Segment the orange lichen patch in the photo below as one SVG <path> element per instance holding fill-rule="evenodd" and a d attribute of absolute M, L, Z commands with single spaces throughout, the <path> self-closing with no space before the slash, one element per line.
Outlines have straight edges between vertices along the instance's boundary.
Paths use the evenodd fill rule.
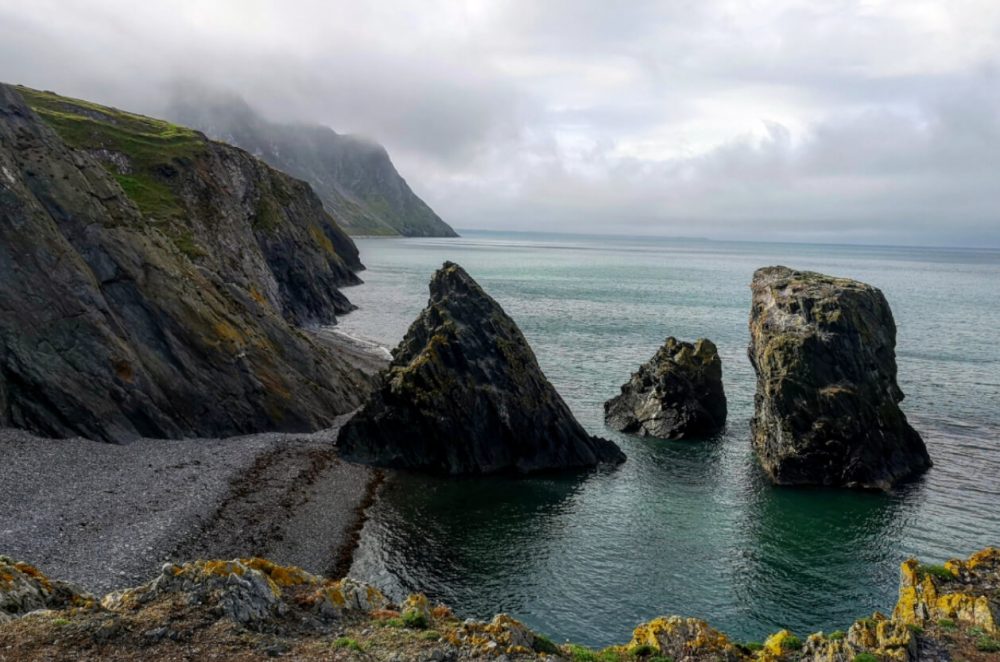
<path fill-rule="evenodd" d="M 43 573 L 33 566 L 22 562 L 16 562 L 13 567 L 23 574 L 28 576 L 36 580 L 45 591 L 52 592 L 52 585 L 50 581 Z"/>
<path fill-rule="evenodd" d="M 706 622 L 697 619 L 673 616 L 658 618 L 636 627 L 633 633 L 633 638 L 626 648 L 634 648 L 642 646 L 648 646 L 664 654 L 675 658 L 689 656 L 697 659 L 712 657 L 721 657 L 725 659 L 736 659 L 741 656 L 736 648 L 725 635 L 712 628 Z"/>
<path fill-rule="evenodd" d="M 371 617 L 375 620 L 387 620 L 400 617 L 402 612 L 390 609 L 378 609 L 371 612 Z"/>
<path fill-rule="evenodd" d="M 197 571 L 209 575 L 215 575 L 219 576 L 232 575 L 243 576 L 246 571 L 246 566 L 239 562 L 233 561 L 212 560 L 199 564 L 194 564 L 189 567 L 184 567 L 179 574 L 189 574 L 189 571 Z"/>
<path fill-rule="evenodd" d="M 965 563 L 966 567 L 971 570 L 979 569 L 983 566 L 988 566 L 993 569 L 1000 569 L 1000 548 L 993 547 L 989 547 L 971 555 Z"/>
<path fill-rule="evenodd" d="M 975 625 L 990 633 L 998 633 L 998 616 L 987 595 L 983 594 L 1000 581 L 1000 549 L 988 548 L 970 556 L 967 561 L 951 560 L 943 566 L 954 576 L 956 581 L 933 576 L 930 572 L 921 575 L 919 563 L 911 559 L 901 565 L 901 590 L 893 614 L 895 618 L 905 623 L 921 625 L 928 621 L 935 622 L 942 619 L 951 619 Z"/>
<path fill-rule="evenodd" d="M 446 633 L 445 638 L 454 645 L 472 649 L 477 654 L 498 654 L 502 652 L 525 650 L 531 650 L 536 636 L 524 625 L 506 614 L 499 614 L 488 623 L 477 622 L 465 623 L 455 630 Z"/>
<path fill-rule="evenodd" d="M 243 336 L 235 327 L 224 321 L 213 323 L 213 330 L 217 338 L 222 341 L 234 344 L 240 344 L 243 340 Z"/>
<path fill-rule="evenodd" d="M 251 558 L 241 559 L 242 563 L 249 568 L 257 570 L 263 573 L 276 583 L 280 587 L 288 587 L 306 585 L 316 585 L 322 582 L 319 578 L 295 566 L 283 566 L 262 558 L 255 557 Z"/>
<path fill-rule="evenodd" d="M 435 620 L 454 619 L 454 614 L 450 608 L 442 604 L 439 604 L 431 609 L 431 615 Z"/>
<path fill-rule="evenodd" d="M 268 393 L 277 397 L 283 400 L 289 400 L 291 397 L 291 393 L 286 382 L 280 377 L 267 371 L 262 370 L 257 372 L 257 377 Z"/>
<path fill-rule="evenodd" d="M 322 590 L 327 599 L 334 605 L 342 608 L 346 606 L 346 599 L 343 593 L 338 583 L 338 585 L 326 587 Z"/>
<path fill-rule="evenodd" d="M 122 359 L 114 360 L 113 366 L 117 377 L 121 380 L 127 383 L 133 383 L 134 379 L 134 371 L 130 363 Z"/>
<path fill-rule="evenodd" d="M 251 298 L 257 303 L 261 305 L 267 305 L 267 300 L 261 292 L 257 288 L 252 286 L 249 291 Z"/>
<path fill-rule="evenodd" d="M 335 250 L 332 242 L 320 227 L 316 225 L 310 225 L 309 231 L 316 245 L 329 254 L 336 255 Z"/>

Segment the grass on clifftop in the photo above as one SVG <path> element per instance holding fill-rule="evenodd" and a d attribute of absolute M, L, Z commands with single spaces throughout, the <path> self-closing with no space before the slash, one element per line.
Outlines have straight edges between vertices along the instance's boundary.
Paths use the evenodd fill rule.
<path fill-rule="evenodd" d="M 195 131 L 163 121 L 80 100 L 18 86 L 18 90 L 30 107 L 73 148 L 88 150 L 106 150 L 124 156 L 128 163 L 127 171 L 120 171 L 108 160 L 104 160 L 126 193 L 145 215 L 157 219 L 170 219 L 184 215 L 183 207 L 168 183 L 172 161 L 195 157 L 204 152 L 206 140 Z"/>

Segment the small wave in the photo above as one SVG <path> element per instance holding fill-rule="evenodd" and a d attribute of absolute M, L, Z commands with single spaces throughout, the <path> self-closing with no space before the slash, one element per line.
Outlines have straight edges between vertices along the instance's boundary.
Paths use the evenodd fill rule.
<path fill-rule="evenodd" d="M 324 327 L 321 332 L 335 336 L 348 344 L 370 352 L 375 353 L 389 360 L 393 358 L 389 348 L 373 340 L 356 335 L 349 334 L 341 330 L 334 327 Z"/>

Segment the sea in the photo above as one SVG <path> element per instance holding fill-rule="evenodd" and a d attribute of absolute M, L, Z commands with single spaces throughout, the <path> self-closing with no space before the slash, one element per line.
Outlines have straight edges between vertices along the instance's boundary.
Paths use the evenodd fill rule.
<path fill-rule="evenodd" d="M 345 291 L 358 310 L 342 317 L 337 330 L 391 350 L 426 303 L 429 277 L 446 259 L 462 265 L 521 327 L 547 377 L 589 432 L 616 440 L 629 459 L 615 469 L 546 476 L 446 479 L 401 473 L 388 481 L 364 526 L 351 574 L 378 586 L 395 599 L 419 591 L 452 607 L 461 617 L 486 618 L 505 611 L 553 639 L 597 647 L 627 642 L 634 626 L 662 614 L 700 617 L 738 641 L 759 641 L 782 627 L 803 635 L 846 628 L 857 618 L 891 610 L 897 597 L 899 564 L 910 557 L 936 563 L 1000 543 L 1000 252 L 995 250 L 736 242 L 683 239 L 465 231 L 459 239 L 359 239 L 365 283 Z M 747 356 L 751 277 L 756 268 L 778 264 L 862 280 L 883 290 L 898 326 L 897 360 L 905 414 L 926 442 L 935 465 L 926 475 L 889 493 L 771 486 L 752 453 L 749 428 L 756 380 Z M 603 404 L 670 335 L 683 339 L 710 338 L 720 348 L 729 410 L 727 429 L 712 438 L 679 442 L 645 439 L 616 433 L 603 425 Z"/>

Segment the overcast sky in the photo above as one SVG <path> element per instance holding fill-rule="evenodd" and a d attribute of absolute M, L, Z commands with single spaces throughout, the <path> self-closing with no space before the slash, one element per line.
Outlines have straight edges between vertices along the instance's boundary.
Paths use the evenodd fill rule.
<path fill-rule="evenodd" d="M 498 2 L 263 0 L 141 2 L 134 0 L 0 0 L 0 78 L 148 112 L 164 107 L 164 92 L 178 79 L 193 79 L 240 94 L 272 119 L 320 122 L 342 132 L 362 133 L 383 143 L 414 190 L 454 227 L 669 235 L 772 240 L 1000 246 L 1000 2 L 993 0 L 836 1 Z"/>

